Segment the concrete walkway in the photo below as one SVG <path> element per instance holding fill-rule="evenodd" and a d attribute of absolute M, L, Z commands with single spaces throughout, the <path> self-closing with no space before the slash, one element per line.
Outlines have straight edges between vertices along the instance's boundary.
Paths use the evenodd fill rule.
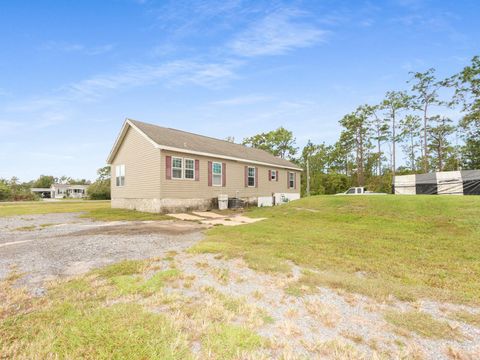
<path fill-rule="evenodd" d="M 267 219 L 265 218 L 250 218 L 245 216 L 239 215 L 222 215 L 217 213 L 211 212 L 202 212 L 198 211 L 190 213 L 184 213 L 166 214 L 169 216 L 181 220 L 193 221 L 197 221 L 203 224 L 214 226 L 217 225 L 231 226 L 235 226 L 253 223 Z"/>

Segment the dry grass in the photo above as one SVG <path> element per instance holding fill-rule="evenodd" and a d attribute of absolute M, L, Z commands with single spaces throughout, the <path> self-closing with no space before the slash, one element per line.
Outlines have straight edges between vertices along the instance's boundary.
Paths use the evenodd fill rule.
<path fill-rule="evenodd" d="M 385 313 L 385 319 L 390 323 L 401 329 L 410 332 L 414 332 L 421 336 L 426 338 L 443 339 L 454 339 L 461 340 L 463 337 L 459 330 L 450 326 L 447 322 L 434 319 L 431 315 L 423 312 L 417 311 L 400 312 L 396 311 L 389 311 Z"/>
<path fill-rule="evenodd" d="M 330 328 L 334 328 L 338 323 L 341 317 L 337 309 L 333 306 L 325 304 L 318 300 L 305 301 L 305 307 L 311 316 L 315 319 L 319 321 L 322 325 Z"/>
<path fill-rule="evenodd" d="M 480 314 L 479 312 L 473 313 L 474 312 L 460 311 L 455 311 L 457 312 L 450 313 L 449 316 L 450 317 L 458 321 L 460 321 L 471 325 L 476 327 L 480 327 Z"/>
<path fill-rule="evenodd" d="M 326 342 L 317 344 L 311 349 L 322 358 L 326 358 L 334 360 L 356 360 L 367 359 L 367 357 L 352 346 L 343 342 L 336 340 Z"/>
<path fill-rule="evenodd" d="M 448 346 L 445 351 L 445 353 L 450 359 L 455 360 L 476 360 L 480 358 L 480 349 L 479 347 L 476 351 L 470 352 L 469 352 L 459 349 L 457 349 L 451 346 Z"/>
<path fill-rule="evenodd" d="M 125 261 L 96 270 L 80 278 L 52 283 L 46 296 L 41 298 L 32 298 L 26 291 L 12 287 L 19 275 L 14 273 L 0 284 L 0 352 L 4 358 L 76 358 L 99 359 L 124 358 L 133 359 L 180 359 L 199 358 L 226 359 L 249 359 L 266 358 L 260 351 L 264 345 L 264 340 L 252 330 L 264 324 L 268 316 L 264 311 L 249 304 L 243 299 L 229 297 L 211 288 L 205 289 L 203 296 L 188 298 L 162 290 L 165 285 L 172 287 L 177 279 L 186 280 L 173 269 L 151 273 L 156 263 L 152 261 Z M 193 343 L 200 343 L 200 354 L 196 357 L 189 351 Z M 243 325 L 237 324 L 240 318 Z"/>
<path fill-rule="evenodd" d="M 36 227 L 35 225 L 30 225 L 28 226 L 24 226 L 15 228 L 14 230 L 17 231 L 33 231 L 37 228 Z"/>

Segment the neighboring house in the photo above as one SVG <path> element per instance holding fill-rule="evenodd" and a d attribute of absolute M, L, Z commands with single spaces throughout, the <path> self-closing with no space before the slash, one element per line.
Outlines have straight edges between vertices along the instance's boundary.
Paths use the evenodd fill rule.
<path fill-rule="evenodd" d="M 109 155 L 107 162 L 111 167 L 112 177 L 111 189 L 112 207 L 132 209 L 151 212 L 168 212 L 210 208 L 214 206 L 219 195 L 226 195 L 231 198 L 239 198 L 249 202 L 266 206 L 300 198 L 300 176 L 303 169 L 284 159 L 278 158 L 265 151 L 222 140 L 127 119 L 124 124 Z"/>
<path fill-rule="evenodd" d="M 88 185 L 80 185 L 58 184 L 52 184 L 50 188 L 31 188 L 32 192 L 37 194 L 43 198 L 54 198 L 58 199 L 67 198 L 86 198 Z"/>

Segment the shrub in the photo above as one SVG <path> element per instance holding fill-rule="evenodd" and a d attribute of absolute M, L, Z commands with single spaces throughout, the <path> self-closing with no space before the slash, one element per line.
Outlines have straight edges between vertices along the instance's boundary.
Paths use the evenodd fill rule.
<path fill-rule="evenodd" d="M 6 201 L 11 200 L 12 192 L 9 186 L 3 182 L 0 181 L 0 201 Z"/>
<path fill-rule="evenodd" d="M 94 200 L 111 200 L 110 181 L 109 179 L 107 180 L 98 180 L 88 187 L 87 192 L 89 199 Z"/>

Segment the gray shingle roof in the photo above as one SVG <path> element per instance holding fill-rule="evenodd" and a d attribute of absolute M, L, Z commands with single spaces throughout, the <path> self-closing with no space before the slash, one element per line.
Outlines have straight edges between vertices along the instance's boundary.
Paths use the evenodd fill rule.
<path fill-rule="evenodd" d="M 199 152 L 241 159 L 247 161 L 261 162 L 283 167 L 289 167 L 301 170 L 301 168 L 287 160 L 276 157 L 265 151 L 226 141 L 170 128 L 163 127 L 134 120 L 127 119 L 136 127 L 158 145 L 180 149 L 186 151 Z"/>

